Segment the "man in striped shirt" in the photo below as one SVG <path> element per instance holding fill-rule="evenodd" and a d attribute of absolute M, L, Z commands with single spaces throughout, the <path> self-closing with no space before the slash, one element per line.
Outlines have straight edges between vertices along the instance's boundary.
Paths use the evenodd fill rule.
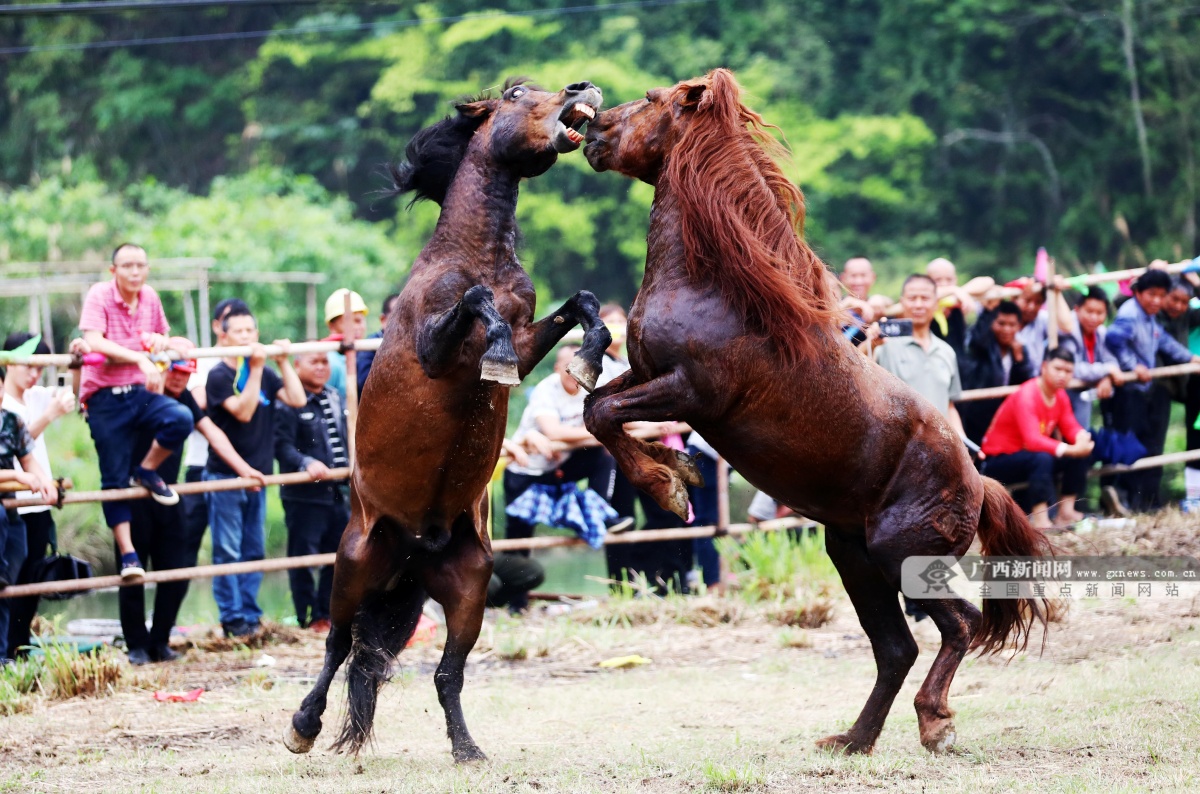
<path fill-rule="evenodd" d="M 147 488 L 155 502 L 170 506 L 180 499 L 157 472 L 157 467 L 181 447 L 194 426 L 190 412 L 183 406 L 163 394 L 163 375 L 144 353 L 159 353 L 165 350 L 169 328 L 158 294 L 146 283 L 149 267 L 145 249 L 126 242 L 115 249 L 110 270 L 114 279 L 91 286 L 84 301 L 78 325 L 90 350 L 107 356 L 107 364 L 83 364 L 80 396 L 98 455 L 102 489 L 114 489 L 136 484 Z M 130 536 L 131 508 L 127 501 L 115 501 L 102 504 L 106 522 L 112 530 L 121 556 L 119 562 L 122 578 L 135 578 L 145 574 Z M 143 458 L 133 459 L 133 441 L 141 432 L 153 434 L 153 442 Z"/>
<path fill-rule="evenodd" d="M 281 486 L 281 493 L 288 535 L 287 548 L 289 556 L 336 552 L 349 517 L 346 480 L 331 481 L 327 479 L 330 470 L 349 465 L 345 411 L 338 391 L 327 386 L 331 371 L 327 353 L 312 353 L 297 357 L 294 367 L 308 399 L 304 406 L 295 409 L 280 402 L 276 404 L 275 453 L 281 473 L 306 471 L 316 482 Z M 313 569 L 292 569 L 289 573 L 292 596 L 300 626 L 328 632 L 333 565 L 321 568 L 315 588 Z"/>

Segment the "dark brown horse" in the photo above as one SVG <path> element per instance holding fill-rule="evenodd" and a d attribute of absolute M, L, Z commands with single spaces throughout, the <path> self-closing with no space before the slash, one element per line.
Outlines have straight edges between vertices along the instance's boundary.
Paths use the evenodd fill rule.
<path fill-rule="evenodd" d="M 854 351 L 841 333 L 824 266 L 802 240 L 804 200 L 773 160 L 777 147 L 759 116 L 744 105 L 732 73 L 718 69 L 707 77 L 648 92 L 645 98 L 604 111 L 589 126 L 585 154 L 596 171 L 613 170 L 655 185 L 644 282 L 630 315 L 628 345 L 632 370 L 591 394 L 586 406 L 586 426 L 613 453 L 629 480 L 682 517 L 686 512 L 686 485 L 699 479 L 689 460 L 668 448 L 635 440 L 622 431 L 627 421 L 687 421 L 755 486 L 827 527 L 827 548 L 872 645 L 878 669 L 874 690 L 848 732 L 823 739 L 819 745 L 851 752 L 870 752 L 918 651 L 897 599 L 901 562 L 910 555 L 962 555 L 978 533 L 986 554 L 1041 554 L 1047 545 L 999 484 L 976 474 L 962 443 L 939 414 L 904 384 Z M 953 676 L 968 649 L 997 650 L 1011 637 L 1024 645 L 1034 619 L 1046 616 L 1041 602 L 988 600 L 982 613 L 966 600 L 931 599 L 918 602 L 942 632 L 942 647 L 915 701 L 922 744 L 933 752 L 948 749 L 955 737 L 947 693 Z"/>
<path fill-rule="evenodd" d="M 351 517 L 337 554 L 325 662 L 316 684 L 294 716 L 284 742 L 294 752 L 308 752 L 320 730 L 328 689 L 338 668 L 347 659 L 348 710 L 336 748 L 358 752 L 370 736 L 379 687 L 386 681 L 394 659 L 412 635 L 428 595 L 445 608 L 447 640 L 434 680 L 457 762 L 485 758 L 467 730 L 460 703 L 465 661 L 480 631 L 492 561 L 485 489 L 501 451 L 511 385 L 518 383 L 577 322 L 585 328 L 584 344 L 573 364 L 580 380 L 594 384 L 610 335 L 598 317 L 599 303 L 591 293 L 580 292 L 548 318 L 534 323 L 535 289 L 516 257 L 518 182 L 544 173 L 562 153 L 579 147 L 582 127 L 601 105 L 601 91 L 584 81 L 553 94 L 511 81 L 500 98 L 459 103 L 453 116 L 418 133 L 406 148 L 406 162 L 393 172 L 396 194 L 413 191 L 442 205 L 434 235 L 414 263 L 366 385 L 356 434 L 357 458 L 351 485 Z"/>

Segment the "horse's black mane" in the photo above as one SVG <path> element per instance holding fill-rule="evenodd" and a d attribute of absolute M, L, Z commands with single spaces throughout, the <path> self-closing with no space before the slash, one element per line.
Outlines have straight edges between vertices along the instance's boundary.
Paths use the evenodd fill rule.
<path fill-rule="evenodd" d="M 473 135 L 487 118 L 487 114 L 470 116 L 457 111 L 436 123 L 419 131 L 406 146 L 404 163 L 387 165 L 393 186 L 385 194 L 396 196 L 412 191 L 416 194 L 409 206 L 420 200 L 429 200 L 441 205 L 464 156 Z M 494 98 L 488 90 L 479 95 L 458 100 L 453 104 L 456 109 L 471 103 Z M 506 92 L 515 85 L 528 85 L 535 90 L 540 90 L 524 77 L 510 77 L 505 82 L 502 90 Z"/>

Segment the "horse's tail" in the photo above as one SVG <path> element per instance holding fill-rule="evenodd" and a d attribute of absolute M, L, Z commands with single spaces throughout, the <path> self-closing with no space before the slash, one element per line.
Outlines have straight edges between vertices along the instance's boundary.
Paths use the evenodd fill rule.
<path fill-rule="evenodd" d="M 1000 482 L 983 476 L 984 496 L 978 532 L 984 556 L 1047 556 L 1054 553 L 1053 546 L 1045 535 L 1030 524 L 1025 514 Z M 978 649 L 981 654 L 994 653 L 1004 648 L 1011 637 L 1018 651 L 1027 648 L 1034 622 L 1040 622 L 1043 627 L 1043 644 L 1046 624 L 1055 618 L 1055 605 L 1046 598 L 1022 598 L 1018 599 L 984 598 L 982 610 L 982 621 L 972 640 L 971 650 Z"/>
<path fill-rule="evenodd" d="M 341 732 L 332 749 L 357 754 L 370 739 L 379 689 L 389 680 L 392 662 L 414 634 L 426 597 L 425 592 L 413 582 L 403 580 L 398 587 L 364 603 L 355 617 L 353 643 L 346 671 L 348 702 Z"/>

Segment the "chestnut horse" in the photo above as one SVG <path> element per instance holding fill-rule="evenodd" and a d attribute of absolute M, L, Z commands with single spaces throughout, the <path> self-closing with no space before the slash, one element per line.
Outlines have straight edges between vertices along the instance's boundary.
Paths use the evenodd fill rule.
<path fill-rule="evenodd" d="M 760 116 L 743 105 L 733 74 L 719 68 L 703 78 L 648 92 L 645 98 L 607 110 L 589 124 L 584 153 L 596 171 L 613 170 L 655 186 L 644 281 L 628 320 L 630 371 L 591 394 L 585 408 L 586 427 L 611 451 L 629 480 L 682 517 L 686 515 L 686 485 L 700 480 L 686 455 L 633 439 L 622 430 L 627 421 L 687 421 L 757 488 L 827 526 L 826 545 L 872 646 L 877 665 L 877 681 L 859 717 L 848 732 L 822 739 L 819 746 L 850 752 L 871 752 L 894 699 L 919 653 L 897 598 L 902 560 L 911 555 L 963 555 L 978 533 L 986 554 L 1042 554 L 1048 547 L 998 482 L 978 476 L 962 443 L 939 413 L 906 385 L 856 352 L 839 331 L 839 316 L 823 265 L 802 239 L 804 205 L 801 192 L 787 180 L 771 155 L 781 152 Z M 915 700 L 922 744 L 932 752 L 948 749 L 955 737 L 947 691 L 967 650 L 996 651 L 1011 637 L 1024 647 L 1035 619 L 1046 620 L 1044 603 L 989 599 L 982 613 L 966 600 L 918 600 L 942 633 L 941 648 Z"/>
<path fill-rule="evenodd" d="M 579 130 L 600 108 L 602 93 L 589 82 L 574 83 L 553 94 L 510 80 L 501 97 L 459 103 L 450 117 L 418 133 L 406 148 L 406 162 L 392 171 L 395 194 L 411 191 L 442 206 L 435 232 L 416 260 L 395 308 L 364 391 L 356 435 L 356 462 L 350 488 L 351 516 L 337 554 L 324 666 L 313 689 L 293 717 L 284 741 L 292 752 L 308 752 L 321 729 L 321 718 L 334 674 L 347 657 L 348 710 L 336 747 L 358 753 L 371 734 L 378 690 L 387 679 L 392 662 L 411 637 L 428 595 L 444 606 L 448 639 L 434 679 L 456 762 L 485 758 L 467 730 L 460 703 L 465 661 L 480 632 L 492 562 L 485 490 L 501 452 L 511 385 L 518 383 L 577 322 L 585 328 L 584 344 L 572 363 L 583 382 L 595 383 L 610 336 L 597 314 L 600 304 L 590 292 L 580 292 L 547 319 L 534 323 L 535 290 L 516 256 L 518 182 L 545 173 L 562 153 L 577 149 L 583 139 Z"/>

